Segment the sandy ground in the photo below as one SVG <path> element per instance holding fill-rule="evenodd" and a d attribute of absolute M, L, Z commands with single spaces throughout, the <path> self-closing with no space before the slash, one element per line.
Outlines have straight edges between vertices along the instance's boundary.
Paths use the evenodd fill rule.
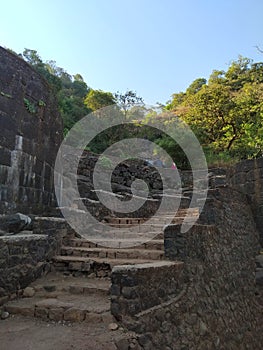
<path fill-rule="evenodd" d="M 104 323 L 91 325 L 86 323 L 67 323 L 67 324 L 48 322 L 37 319 L 20 316 L 11 316 L 5 320 L 0 320 L 0 349 L 3 350 L 97 350 L 116 350 L 113 339 L 114 340 L 121 338 L 123 333 L 119 330 L 110 332 Z"/>

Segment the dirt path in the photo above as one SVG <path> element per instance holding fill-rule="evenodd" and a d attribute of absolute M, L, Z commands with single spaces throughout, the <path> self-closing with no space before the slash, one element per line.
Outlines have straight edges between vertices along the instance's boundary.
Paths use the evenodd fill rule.
<path fill-rule="evenodd" d="M 116 350 L 115 341 L 123 337 L 123 333 L 121 330 L 109 331 L 104 324 L 95 324 L 93 325 L 85 323 L 67 323 L 65 324 L 52 322 L 48 322 L 37 319 L 29 318 L 21 316 L 11 316 L 5 320 L 0 320 L 0 349 L 3 350 L 97 350 Z"/>

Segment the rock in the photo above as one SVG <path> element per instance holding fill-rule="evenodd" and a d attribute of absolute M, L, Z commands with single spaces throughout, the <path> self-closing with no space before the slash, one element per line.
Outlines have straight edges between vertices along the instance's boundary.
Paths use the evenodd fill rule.
<path fill-rule="evenodd" d="M 202 336 L 206 334 L 208 330 L 207 325 L 202 321 L 200 321 L 200 326 L 199 331 L 200 329 L 200 335 Z"/>
<path fill-rule="evenodd" d="M 84 320 L 85 314 L 83 310 L 73 307 L 69 309 L 67 309 L 64 313 L 64 319 L 65 321 L 78 322 L 82 322 Z"/>
<path fill-rule="evenodd" d="M 118 329 L 119 328 L 118 324 L 114 323 L 110 323 L 108 327 L 109 330 L 114 331 Z"/>
<path fill-rule="evenodd" d="M 10 303 L 12 304 L 7 304 L 5 307 L 6 311 L 13 315 L 16 314 L 21 314 L 19 315 L 34 317 L 34 309 L 32 305 L 24 305 L 14 304 Z"/>
<path fill-rule="evenodd" d="M 5 236 L 6 234 L 6 232 L 0 229 L 0 236 Z"/>
<path fill-rule="evenodd" d="M 263 286 L 263 268 L 257 271 L 256 272 L 256 284 L 262 286 Z"/>
<path fill-rule="evenodd" d="M 53 292 L 56 291 L 56 286 L 54 285 L 44 285 L 43 287 L 45 291 L 49 292 Z"/>
<path fill-rule="evenodd" d="M 23 292 L 23 297 L 33 297 L 35 294 L 35 289 L 31 287 L 26 287 Z"/>
<path fill-rule="evenodd" d="M 8 313 L 10 312 L 4 311 L 1 313 L 1 319 L 4 320 L 8 318 L 10 314 Z"/>
<path fill-rule="evenodd" d="M 102 315 L 97 313 L 91 312 L 87 312 L 85 316 L 85 322 L 90 323 L 99 323 L 103 322 Z"/>
<path fill-rule="evenodd" d="M 263 268 L 263 254 L 259 254 L 261 255 L 256 256 L 256 266 L 259 268 Z"/>
<path fill-rule="evenodd" d="M 0 230 L 9 233 L 14 232 L 12 233 L 17 233 L 29 227 L 30 227 L 31 222 L 31 218 L 30 217 L 20 213 L 15 213 L 17 214 L 5 215 L 0 216 Z"/>
<path fill-rule="evenodd" d="M 126 338 L 122 338 L 124 339 L 121 339 L 115 343 L 116 346 L 118 350 L 126 350 L 130 348 L 129 345 L 130 345 L 128 339 Z"/>
<path fill-rule="evenodd" d="M 63 321 L 63 309 L 61 308 L 52 308 L 50 309 L 49 310 L 49 319 L 54 321 L 61 322 L 62 319 Z"/>

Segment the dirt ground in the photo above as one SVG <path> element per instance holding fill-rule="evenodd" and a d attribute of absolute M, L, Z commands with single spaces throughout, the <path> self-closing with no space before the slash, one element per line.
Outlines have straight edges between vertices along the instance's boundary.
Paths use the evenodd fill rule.
<path fill-rule="evenodd" d="M 103 323 L 99 324 L 97 323 L 93 325 L 85 323 L 62 323 L 48 322 L 37 319 L 14 315 L 5 320 L 0 320 L 0 349 L 3 350 L 97 350 L 116 350 L 115 341 L 123 337 L 123 333 L 121 330 L 111 331 Z"/>

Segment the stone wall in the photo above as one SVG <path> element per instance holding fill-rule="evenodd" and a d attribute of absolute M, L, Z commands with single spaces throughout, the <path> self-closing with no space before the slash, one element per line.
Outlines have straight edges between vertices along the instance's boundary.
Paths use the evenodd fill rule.
<path fill-rule="evenodd" d="M 147 184 L 142 191 L 138 191 L 137 195 L 145 198 L 145 204 L 142 205 L 139 210 L 129 213 L 122 213 L 109 209 L 100 202 L 98 196 L 98 192 L 105 191 L 105 183 L 102 182 L 99 188 L 95 189 L 93 183 L 93 171 L 99 156 L 92 153 L 84 151 L 80 159 L 74 156 L 74 151 L 69 149 L 67 153 L 67 163 L 64 167 L 64 172 L 63 183 L 65 183 L 64 191 L 65 197 L 65 202 L 72 202 L 73 196 L 76 207 L 81 208 L 80 203 L 83 202 L 86 207 L 93 216 L 102 220 L 106 216 L 114 215 L 120 217 L 126 216 L 137 217 L 149 217 L 157 211 L 159 207 L 161 198 L 169 186 L 173 186 L 175 195 L 180 198 L 181 185 L 175 170 L 168 168 L 157 168 L 147 165 L 147 162 L 142 160 L 126 160 L 119 164 L 112 173 L 111 180 L 111 188 L 112 192 L 107 191 L 109 196 L 116 196 L 122 201 L 127 201 L 131 199 L 133 195 L 131 185 L 137 179 L 141 179 Z M 75 178 L 74 169 L 78 168 L 78 183 L 79 197 L 75 198 L 70 191 L 71 185 Z M 102 174 L 111 174 L 109 169 L 106 165 L 101 167 Z M 185 207 L 190 203 L 189 198 L 184 198 L 180 204 Z M 159 171 L 161 170 L 167 183 L 164 186 Z M 144 190 L 149 191 L 146 199 Z"/>
<path fill-rule="evenodd" d="M 255 257 L 258 252 L 258 236 L 250 209 L 245 195 L 228 187 L 209 190 L 208 199 L 204 209 L 204 213 L 199 222 L 183 234 L 180 225 L 170 225 L 165 228 L 165 252 L 170 259 L 184 262 L 180 283 L 180 292 L 176 298 L 138 313 L 122 321 L 127 328 L 137 333 L 139 343 L 143 349 L 168 349 L 172 350 L 203 349 L 230 349 L 234 350 L 247 349 L 258 350 L 262 345 L 262 306 L 259 305 L 255 296 Z M 164 283 L 160 275 L 160 283 Z"/>
<path fill-rule="evenodd" d="M 32 231 L 23 231 L 14 235 L 7 235 L 0 237 L 0 302 L 5 301 L 9 298 L 17 295 L 29 284 L 43 274 L 50 271 L 50 263 L 55 254 L 59 253 L 62 243 L 63 237 L 74 234 L 65 219 L 60 218 L 42 217 L 33 217 Z"/>
<path fill-rule="evenodd" d="M 243 161 L 233 166 L 227 170 L 227 181 L 229 185 L 248 195 L 249 202 L 250 204 L 255 222 L 260 235 L 260 242 L 263 247 L 263 158 L 257 158 L 259 159 L 247 160 Z"/>
<path fill-rule="evenodd" d="M 113 268 L 112 273 L 111 300 L 111 312 L 117 319 L 121 320 L 127 316 L 131 316 L 155 306 L 159 305 L 177 296 L 180 291 L 180 275 L 183 263 L 177 262 L 169 262 L 161 261 L 153 263 L 122 266 L 117 266 Z"/>
<path fill-rule="evenodd" d="M 0 237 L 0 303 L 11 297 L 27 286 L 30 283 L 42 275 L 44 271 L 48 271 L 49 267 L 47 260 L 52 257 L 54 249 L 54 241 L 50 239 L 47 235 L 33 235 L 29 233 L 24 233 L 17 235 Z"/>
<path fill-rule="evenodd" d="M 57 150 L 62 139 L 62 121 L 59 115 L 55 98 L 46 81 L 24 61 L 16 55 L 0 47 L 0 128 L 1 132 L 0 137 L 0 213 L 8 213 L 20 211 L 24 213 L 39 213 L 47 210 L 56 203 L 53 192 L 53 168 Z"/>

